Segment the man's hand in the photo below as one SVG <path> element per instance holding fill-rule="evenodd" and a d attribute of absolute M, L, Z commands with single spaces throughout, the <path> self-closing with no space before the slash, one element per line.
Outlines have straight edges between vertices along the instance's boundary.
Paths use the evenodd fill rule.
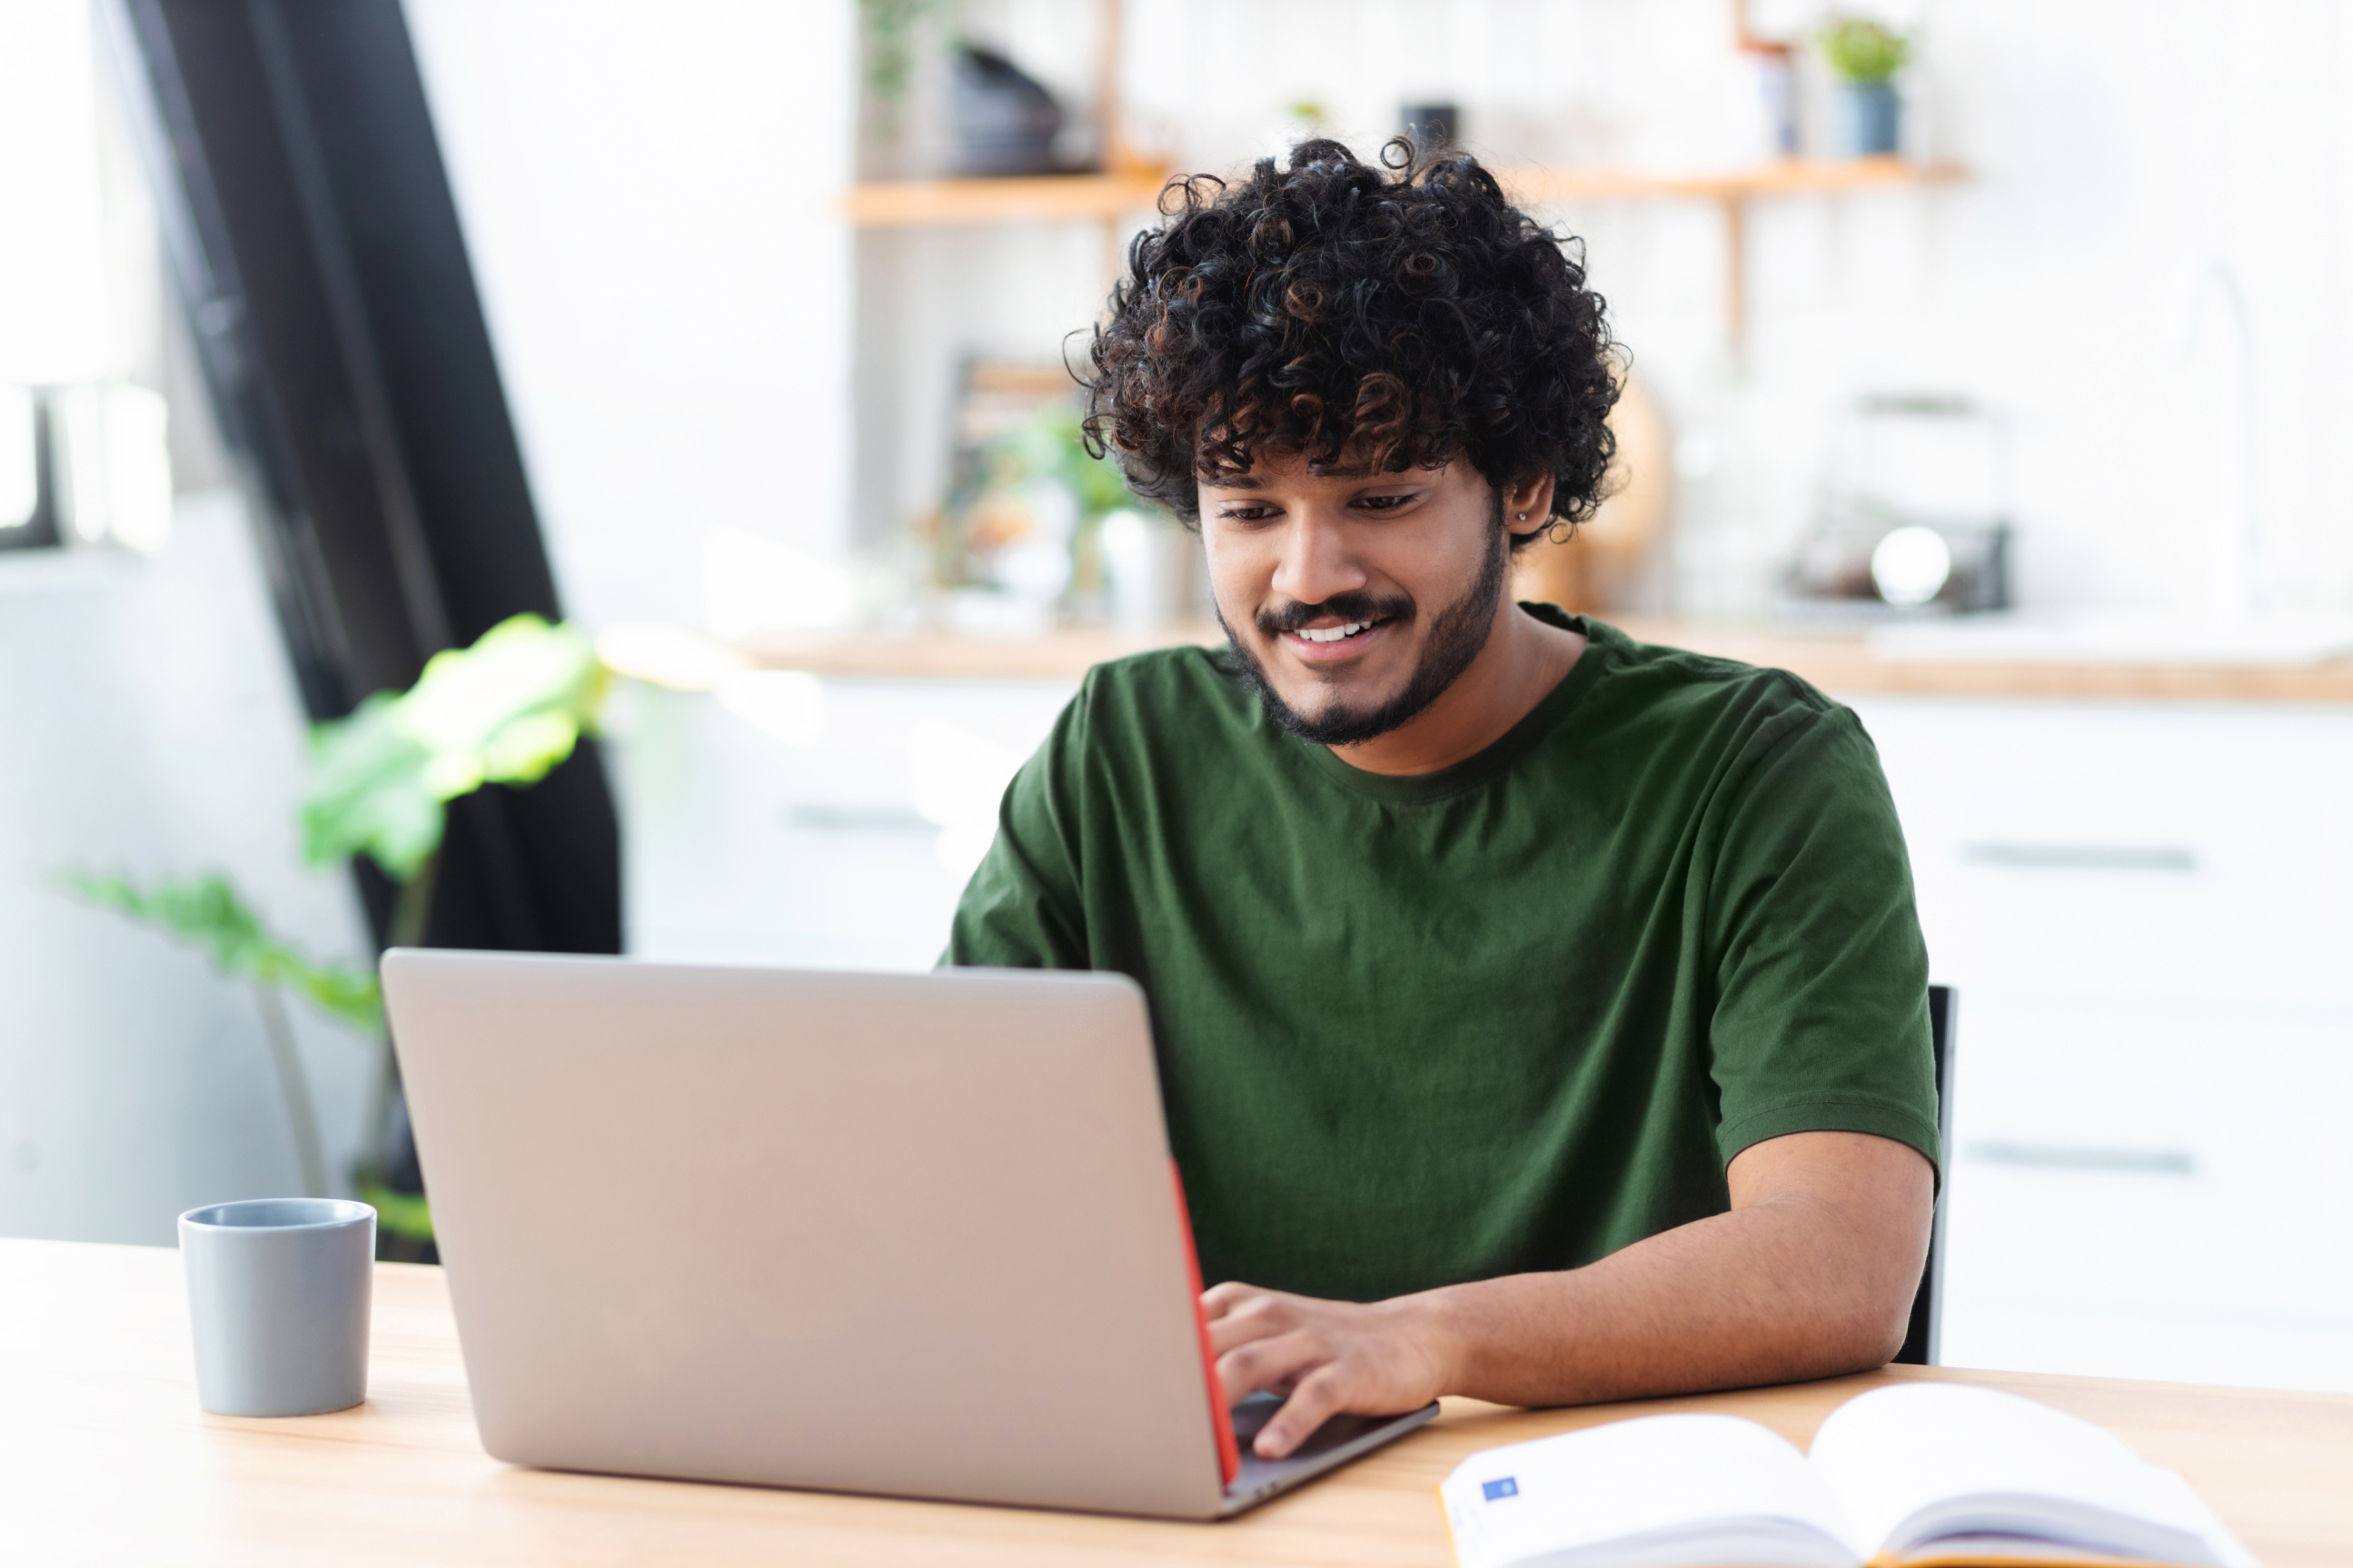
<path fill-rule="evenodd" d="M 1579 1269 L 1506 1276 L 1360 1306 L 1223 1283 L 1203 1296 L 1224 1393 L 1233 1402 L 1260 1390 L 1289 1394 L 1253 1445 L 1261 1458 L 1285 1457 L 1333 1414 L 1390 1415 L 1448 1394 L 1525 1405 L 1587 1403 L 1823 1377 L 1880 1365 L 1900 1346 L 1934 1215 L 1930 1164 L 1906 1145 L 1864 1133 L 1814 1131 L 1783 1135 L 1742 1151 L 1726 1170 L 1731 1210 L 1655 1235 Z"/>
<path fill-rule="evenodd" d="M 1240 1283 L 1223 1283 L 1202 1296 L 1225 1396 L 1231 1403 L 1261 1390 L 1287 1394 L 1287 1401 L 1255 1437 L 1254 1451 L 1267 1460 L 1286 1457 L 1335 1414 L 1390 1415 L 1417 1409 L 1454 1385 L 1456 1352 L 1447 1314 L 1436 1292 L 1367 1304 L 1332 1301 L 1268 1290 Z"/>

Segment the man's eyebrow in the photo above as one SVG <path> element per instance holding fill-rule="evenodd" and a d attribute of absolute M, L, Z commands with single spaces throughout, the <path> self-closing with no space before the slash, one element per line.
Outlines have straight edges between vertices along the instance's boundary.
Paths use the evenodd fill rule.
<path fill-rule="evenodd" d="M 1252 472 L 1241 474 L 1223 474 L 1198 477 L 1196 481 L 1198 488 L 1208 489 L 1247 489 L 1270 488 L 1273 482 Z M 1367 469 L 1322 469 L 1315 472 L 1314 477 L 1380 481 L 1411 482 L 1408 474 L 1379 472 Z"/>

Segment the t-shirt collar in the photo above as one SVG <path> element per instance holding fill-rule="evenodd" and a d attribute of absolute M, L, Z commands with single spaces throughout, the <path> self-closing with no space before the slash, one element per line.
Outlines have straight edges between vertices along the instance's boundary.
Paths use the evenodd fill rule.
<path fill-rule="evenodd" d="M 1518 721 L 1482 751 L 1434 773 L 1412 775 L 1377 774 L 1350 765 L 1326 746 L 1286 736 L 1326 778 L 1357 794 L 1392 803 L 1429 803 L 1462 794 L 1504 773 L 1555 731 L 1587 692 L 1600 679 L 1628 641 L 1623 633 L 1588 616 L 1573 615 L 1547 602 L 1520 601 L 1520 608 L 1546 624 L 1583 634 L 1588 644 L 1567 675 Z"/>

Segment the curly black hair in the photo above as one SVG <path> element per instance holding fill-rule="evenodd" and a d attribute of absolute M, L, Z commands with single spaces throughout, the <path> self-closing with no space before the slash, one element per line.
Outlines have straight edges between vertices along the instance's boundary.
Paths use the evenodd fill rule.
<path fill-rule="evenodd" d="M 1331 139 L 1300 142 L 1284 170 L 1265 158 L 1241 184 L 1202 175 L 1171 181 L 1160 199 L 1164 222 L 1131 242 L 1126 270 L 1092 335 L 1084 440 L 1095 458 L 1114 452 L 1132 489 L 1198 524 L 1200 480 L 1250 472 L 1257 450 L 1300 453 L 1324 472 L 1377 472 L 1441 467 L 1462 454 L 1497 490 L 1549 473 L 1554 479 L 1553 529 L 1514 538 L 1514 548 L 1592 515 L 1616 445 L 1606 421 L 1619 394 L 1622 353 L 1609 333 L 1604 300 L 1586 286 L 1581 243 L 1556 236 L 1512 205 L 1493 176 L 1466 153 L 1420 158 L 1402 137 L 1386 144 L 1377 168 Z"/>

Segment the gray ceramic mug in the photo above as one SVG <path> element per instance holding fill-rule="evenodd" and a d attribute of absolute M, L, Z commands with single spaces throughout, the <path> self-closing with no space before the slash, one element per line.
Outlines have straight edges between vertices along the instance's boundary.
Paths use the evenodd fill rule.
<path fill-rule="evenodd" d="M 335 1199 L 284 1198 L 241 1201 L 191 1209 L 179 1217 L 178 1231 L 187 1275 L 200 1405 L 214 1414 L 246 1416 L 301 1415 L 347 1408 L 364 1399 L 376 1212 L 366 1204 Z"/>

